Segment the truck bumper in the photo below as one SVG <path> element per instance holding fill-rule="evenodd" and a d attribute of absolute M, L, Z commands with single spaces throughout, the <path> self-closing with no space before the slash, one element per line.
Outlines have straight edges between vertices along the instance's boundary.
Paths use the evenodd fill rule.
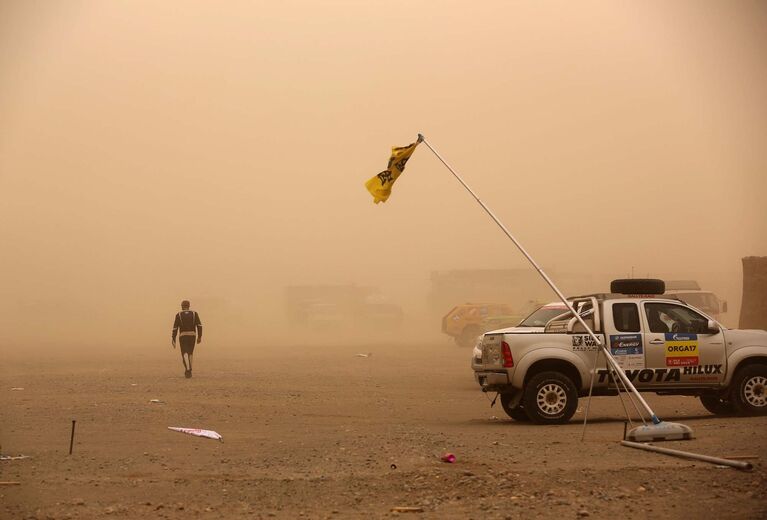
<path fill-rule="evenodd" d="M 500 372 L 496 371 L 479 371 L 474 374 L 476 382 L 482 387 L 482 391 L 498 391 L 503 388 L 509 386 L 510 383 L 507 372 L 503 371 Z"/>

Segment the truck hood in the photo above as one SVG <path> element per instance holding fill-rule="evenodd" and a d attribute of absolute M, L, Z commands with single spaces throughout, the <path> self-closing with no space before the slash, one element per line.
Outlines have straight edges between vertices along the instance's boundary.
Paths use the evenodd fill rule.
<path fill-rule="evenodd" d="M 767 331 L 755 329 L 728 329 L 724 331 L 728 342 L 732 342 L 737 346 L 763 346 L 767 347 Z"/>

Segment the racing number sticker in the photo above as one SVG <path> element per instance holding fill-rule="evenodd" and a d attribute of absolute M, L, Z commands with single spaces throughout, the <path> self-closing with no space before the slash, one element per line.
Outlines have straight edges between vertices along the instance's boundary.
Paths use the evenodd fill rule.
<path fill-rule="evenodd" d="M 673 367 L 697 366 L 699 363 L 699 355 L 697 334 L 677 333 L 665 333 L 665 354 L 666 366 Z"/>

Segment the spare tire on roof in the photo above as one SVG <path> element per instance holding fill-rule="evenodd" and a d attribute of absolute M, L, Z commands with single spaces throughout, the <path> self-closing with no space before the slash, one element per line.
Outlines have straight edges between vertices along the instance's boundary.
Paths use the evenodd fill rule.
<path fill-rule="evenodd" d="M 665 281 L 658 279 L 618 279 L 612 281 L 610 285 L 610 290 L 612 293 L 627 294 L 650 294 L 657 295 L 664 294 L 665 290 Z"/>

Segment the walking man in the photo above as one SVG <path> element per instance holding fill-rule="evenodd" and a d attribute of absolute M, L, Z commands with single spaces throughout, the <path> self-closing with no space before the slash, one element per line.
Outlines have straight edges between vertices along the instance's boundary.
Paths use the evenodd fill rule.
<path fill-rule="evenodd" d="M 202 337 L 202 325 L 198 313 L 189 309 L 191 304 L 187 299 L 181 302 L 181 312 L 177 313 L 175 317 L 172 333 L 172 343 L 174 350 L 176 346 L 176 337 L 179 335 L 181 356 L 185 369 L 185 378 L 192 378 L 192 361 L 195 344 L 200 344 Z"/>

